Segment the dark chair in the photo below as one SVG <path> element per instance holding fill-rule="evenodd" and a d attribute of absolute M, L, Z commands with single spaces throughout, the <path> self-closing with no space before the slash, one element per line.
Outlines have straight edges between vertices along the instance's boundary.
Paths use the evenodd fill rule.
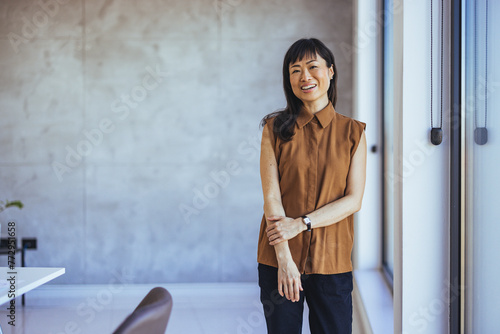
<path fill-rule="evenodd" d="M 112 334 L 164 334 L 166 330 L 167 325 L 173 305 L 172 297 L 168 291 L 161 287 L 155 287 L 147 294 L 137 307 L 121 324 Z"/>

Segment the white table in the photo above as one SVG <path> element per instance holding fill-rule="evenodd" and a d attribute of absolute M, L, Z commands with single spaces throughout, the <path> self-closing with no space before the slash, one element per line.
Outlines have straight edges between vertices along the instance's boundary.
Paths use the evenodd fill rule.
<path fill-rule="evenodd" d="M 17 267 L 13 270 L 7 267 L 0 267 L 0 305 L 6 303 L 10 300 L 17 297 L 62 275 L 65 273 L 65 268 L 53 268 L 31 267 Z M 6 280 L 14 275 L 16 288 L 11 290 L 11 285 L 9 281 Z M 9 291 L 11 291 L 10 295 L 11 295 L 9 298 Z M 12 291 L 14 292 L 15 296 L 13 296 Z"/>

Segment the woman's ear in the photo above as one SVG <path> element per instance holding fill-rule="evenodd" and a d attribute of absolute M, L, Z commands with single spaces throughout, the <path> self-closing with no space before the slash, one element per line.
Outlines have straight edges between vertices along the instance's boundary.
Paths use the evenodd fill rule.
<path fill-rule="evenodd" d="M 329 69 L 330 79 L 331 81 L 333 78 L 334 73 L 333 68 L 333 64 L 332 64 Z"/>

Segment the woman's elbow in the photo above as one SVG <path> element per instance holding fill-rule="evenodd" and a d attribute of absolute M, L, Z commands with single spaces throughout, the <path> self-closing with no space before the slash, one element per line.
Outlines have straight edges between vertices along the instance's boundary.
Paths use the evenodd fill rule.
<path fill-rule="evenodd" d="M 353 196 L 352 201 L 352 207 L 353 213 L 355 213 L 361 210 L 362 204 L 362 198 L 360 198 Z"/>

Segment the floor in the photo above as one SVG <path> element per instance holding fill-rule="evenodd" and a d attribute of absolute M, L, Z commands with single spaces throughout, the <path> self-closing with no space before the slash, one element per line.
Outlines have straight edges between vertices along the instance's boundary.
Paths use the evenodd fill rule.
<path fill-rule="evenodd" d="M 134 308 L 154 285 L 46 285 L 28 293 L 26 297 L 26 306 L 22 308 L 20 298 L 16 299 L 15 327 L 9 325 L 6 307 L 0 309 L 0 323 L 4 334 L 87 334 L 111 333 Z M 169 290 L 173 297 L 174 305 L 166 334 L 266 334 L 265 321 L 259 298 L 259 290 L 256 283 L 209 283 L 207 284 L 167 284 L 161 285 Z M 360 316 L 355 306 L 353 329 L 353 334 L 364 334 L 359 323 Z M 310 334 L 307 324 L 307 307 L 306 309 L 303 334 Z"/>
<path fill-rule="evenodd" d="M 356 278 L 356 282 L 360 292 L 363 297 L 361 302 L 364 306 L 367 319 L 371 326 L 371 329 L 374 334 L 394 334 L 394 324 L 393 300 L 392 291 L 381 273 L 376 270 L 356 270 L 354 274 Z"/>

